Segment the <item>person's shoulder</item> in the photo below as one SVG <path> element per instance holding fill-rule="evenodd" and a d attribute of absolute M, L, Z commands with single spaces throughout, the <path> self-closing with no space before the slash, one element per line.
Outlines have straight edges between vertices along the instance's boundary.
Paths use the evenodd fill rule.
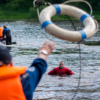
<path fill-rule="evenodd" d="M 4 28 L 4 30 L 8 30 L 8 28 Z"/>
<path fill-rule="evenodd" d="M 7 30 L 10 30 L 8 27 Z"/>
<path fill-rule="evenodd" d="M 56 67 L 53 69 L 58 69 L 60 67 Z"/>
<path fill-rule="evenodd" d="M 56 70 L 60 67 L 55 67 L 51 70 Z"/>
<path fill-rule="evenodd" d="M 70 68 L 64 67 L 64 69 L 68 69 Z"/>

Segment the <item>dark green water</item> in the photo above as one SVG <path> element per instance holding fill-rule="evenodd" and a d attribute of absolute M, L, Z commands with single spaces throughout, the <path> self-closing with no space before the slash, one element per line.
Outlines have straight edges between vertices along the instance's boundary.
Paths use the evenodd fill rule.
<path fill-rule="evenodd" d="M 79 79 L 80 67 L 80 63 L 79 48 L 78 46 L 77 43 L 73 43 L 65 41 L 55 38 L 50 35 L 49 36 L 46 32 L 47 37 L 57 42 L 58 43 L 62 44 L 66 47 L 63 47 L 57 44 L 57 46 L 56 48 L 48 58 L 47 63 L 48 63 L 48 67 L 47 71 L 43 76 L 41 81 L 36 89 L 35 93 L 34 94 L 34 99 L 53 100 L 71 100 L 74 95 L 76 91 Z M 25 66 L 29 67 L 33 60 L 34 59 L 37 57 L 37 51 L 41 45 L 48 39 L 45 37 L 45 33 L 43 29 L 42 31 L 40 24 L 37 22 L 16 21 L 11 22 L 0 22 L 1 27 L 2 26 L 5 25 L 9 28 L 11 29 L 12 39 L 12 40 L 17 42 L 19 44 L 11 47 L 11 53 L 13 56 L 13 61 L 15 66 Z M 80 85 L 79 90 L 75 98 L 75 100 L 99 100 L 100 96 L 100 50 L 100 46 L 98 45 L 92 46 L 81 44 L 81 61 L 82 73 L 81 81 Z M 48 76 L 47 73 L 52 69 L 55 67 L 57 67 L 60 61 L 64 61 L 65 62 L 65 66 L 71 69 L 71 70 L 76 74 L 70 77 Z M 74 30 L 70 22 L 68 21 L 63 21 L 61 22 L 55 22 L 55 24 L 56 24 L 63 28 L 67 29 Z M 99 32 L 96 34 L 91 38 L 85 41 L 100 41 L 100 32 Z M 76 21 L 74 23 L 76 26 L 77 30 L 79 30 L 83 28 L 82 24 L 80 22 Z M 74 49 L 65 49 L 67 48 L 74 48 Z M 76 47 L 77 45 L 77 49 L 73 47 Z"/>

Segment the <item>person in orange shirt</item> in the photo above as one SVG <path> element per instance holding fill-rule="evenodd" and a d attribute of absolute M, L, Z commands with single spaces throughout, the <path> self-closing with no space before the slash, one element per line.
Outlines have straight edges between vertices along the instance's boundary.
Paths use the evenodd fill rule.
<path fill-rule="evenodd" d="M 0 26 L 0 40 L 3 39 L 3 27 Z"/>

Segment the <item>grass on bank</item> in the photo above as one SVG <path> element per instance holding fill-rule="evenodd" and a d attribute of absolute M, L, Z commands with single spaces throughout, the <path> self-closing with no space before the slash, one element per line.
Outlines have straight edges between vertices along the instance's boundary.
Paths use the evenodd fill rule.
<path fill-rule="evenodd" d="M 11 11 L 3 10 L 0 9 L 0 20 L 8 20 L 21 19 L 27 19 L 28 17 L 28 12 L 15 11 Z"/>
<path fill-rule="evenodd" d="M 22 9 L 15 11 L 4 10 L 0 8 L 0 21 L 9 20 L 38 20 L 37 11 L 34 7 L 32 7 L 28 10 L 26 9 Z M 68 18 L 64 15 L 55 15 L 57 16 L 53 16 L 52 19 L 53 20 L 68 20 Z M 93 14 L 94 18 L 98 20 L 100 20 L 100 12 L 94 11 Z M 69 17 L 73 20 L 78 20 L 72 17 Z M 41 11 L 44 7 L 44 6 L 40 8 L 40 13 Z"/>

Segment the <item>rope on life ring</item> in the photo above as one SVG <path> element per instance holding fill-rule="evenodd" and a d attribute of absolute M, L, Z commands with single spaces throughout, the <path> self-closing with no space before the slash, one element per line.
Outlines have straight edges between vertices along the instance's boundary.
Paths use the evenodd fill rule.
<path fill-rule="evenodd" d="M 97 29 L 96 24 L 93 18 L 86 12 L 76 7 L 68 5 L 60 4 L 59 5 L 57 4 L 53 5 L 48 6 L 50 7 L 46 7 L 45 10 L 44 8 L 40 14 L 39 19 L 40 23 L 45 30 L 45 31 L 54 36 L 60 39 L 61 39 L 73 42 L 79 42 L 83 41 L 87 38 L 89 38 L 93 36 L 97 31 Z M 56 25 L 51 21 L 51 17 L 57 14 L 66 15 L 68 15 L 74 17 L 82 22 L 84 25 L 85 26 L 83 30 L 76 31 L 72 31 L 64 29 L 61 28 Z"/>

